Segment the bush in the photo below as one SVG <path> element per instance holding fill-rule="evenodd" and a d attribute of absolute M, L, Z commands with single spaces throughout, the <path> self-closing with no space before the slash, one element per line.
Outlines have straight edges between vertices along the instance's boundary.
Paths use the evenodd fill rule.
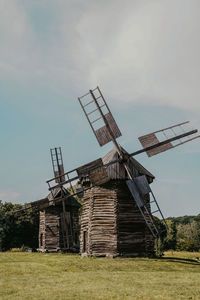
<path fill-rule="evenodd" d="M 22 205 L 9 203 L 9 201 L 3 204 L 0 200 L 0 251 L 4 251 L 9 250 L 13 248 L 20 248 L 24 245 L 26 245 L 30 248 L 37 248 L 38 244 L 39 217 L 39 213 L 31 209 L 27 210 L 25 214 L 16 215 L 15 211 L 22 208 Z"/>

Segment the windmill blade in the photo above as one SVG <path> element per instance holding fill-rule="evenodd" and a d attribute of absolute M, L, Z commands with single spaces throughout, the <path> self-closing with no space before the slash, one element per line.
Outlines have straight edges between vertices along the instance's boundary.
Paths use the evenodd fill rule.
<path fill-rule="evenodd" d="M 92 130 L 97 139 L 100 146 L 104 145 L 111 141 L 113 141 L 116 146 L 116 139 L 122 135 L 105 100 L 98 86 L 95 89 L 91 90 L 86 94 L 78 98 L 80 104 L 84 112 Z"/>
<path fill-rule="evenodd" d="M 139 151 L 135 154 L 134 155 L 144 152 L 146 152 L 149 157 L 153 156 L 160 153 L 176 147 L 181 145 L 185 143 L 200 137 L 200 135 L 195 135 L 198 131 L 197 129 L 193 129 L 189 128 L 190 123 L 189 121 L 168 127 L 140 137 L 138 138 L 140 142 L 143 147 L 143 151 Z"/>
<path fill-rule="evenodd" d="M 51 156 L 53 169 L 54 173 L 54 175 L 56 178 L 56 183 L 64 182 L 65 181 L 64 170 L 62 155 L 61 147 L 56 148 L 50 149 Z"/>

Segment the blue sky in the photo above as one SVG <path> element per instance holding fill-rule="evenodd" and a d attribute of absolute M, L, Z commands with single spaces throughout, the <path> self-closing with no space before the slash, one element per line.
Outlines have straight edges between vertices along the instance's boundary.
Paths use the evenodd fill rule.
<path fill-rule="evenodd" d="M 199 14 L 200 4 L 198 0 L 173 0 L 164 1 L 148 0 L 120 1 L 42 0 L 0 0 L 0 134 L 1 138 L 0 199 L 17 203 L 33 201 L 41 198 L 47 194 L 46 179 L 52 177 L 52 170 L 49 149 L 58 146 L 62 146 L 65 171 L 102 156 L 112 148 L 111 143 L 100 149 L 80 108 L 77 97 L 99 85 L 123 134 L 118 142 L 130 152 L 140 148 L 137 137 L 155 130 L 187 120 L 191 120 L 195 127 L 200 128 L 200 33 Z M 166 216 L 174 216 L 199 213 L 199 196 L 200 140 L 195 141 L 151 158 L 144 154 L 136 158 L 156 176 L 152 188 L 163 211 Z"/>

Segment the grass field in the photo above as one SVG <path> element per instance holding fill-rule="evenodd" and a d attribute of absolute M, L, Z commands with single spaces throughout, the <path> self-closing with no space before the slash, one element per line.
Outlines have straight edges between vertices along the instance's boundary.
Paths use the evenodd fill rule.
<path fill-rule="evenodd" d="M 200 253 L 176 252 L 167 252 L 163 259 L 159 259 L 137 258 L 133 259 L 117 258 L 81 258 L 77 255 L 73 255 L 29 253 L 17 253 L 8 252 L 4 253 L 0 253 L 0 299 L 10 299 L 14 300 L 23 299 L 84 299 L 157 299 L 200 299 L 200 263 L 195 262 L 195 257 L 200 255 Z"/>

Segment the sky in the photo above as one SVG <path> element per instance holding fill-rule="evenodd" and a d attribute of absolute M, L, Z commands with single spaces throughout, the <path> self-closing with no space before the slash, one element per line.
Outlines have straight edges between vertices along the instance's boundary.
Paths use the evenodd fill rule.
<path fill-rule="evenodd" d="M 108 1 L 86 0 L 0 0 L 0 134 L 1 140 L 0 199 L 14 203 L 23 203 L 38 200 L 47 195 L 48 191 L 46 180 L 53 176 L 49 148 L 62 146 L 65 171 L 72 169 L 105 155 L 112 147 L 112 143 L 100 148 L 90 128 L 76 98 L 99 85 L 122 133 L 118 141 L 127 151 L 132 152 L 141 148 L 138 137 L 156 130 L 185 121 L 190 120 L 195 128 L 200 128 L 200 4 L 199 0 L 112 0 Z M 143 154 L 136 159 L 157 177 L 151 187 L 165 216 L 195 215 L 200 213 L 199 206 L 199 195 L 200 139 L 150 158 Z"/>

